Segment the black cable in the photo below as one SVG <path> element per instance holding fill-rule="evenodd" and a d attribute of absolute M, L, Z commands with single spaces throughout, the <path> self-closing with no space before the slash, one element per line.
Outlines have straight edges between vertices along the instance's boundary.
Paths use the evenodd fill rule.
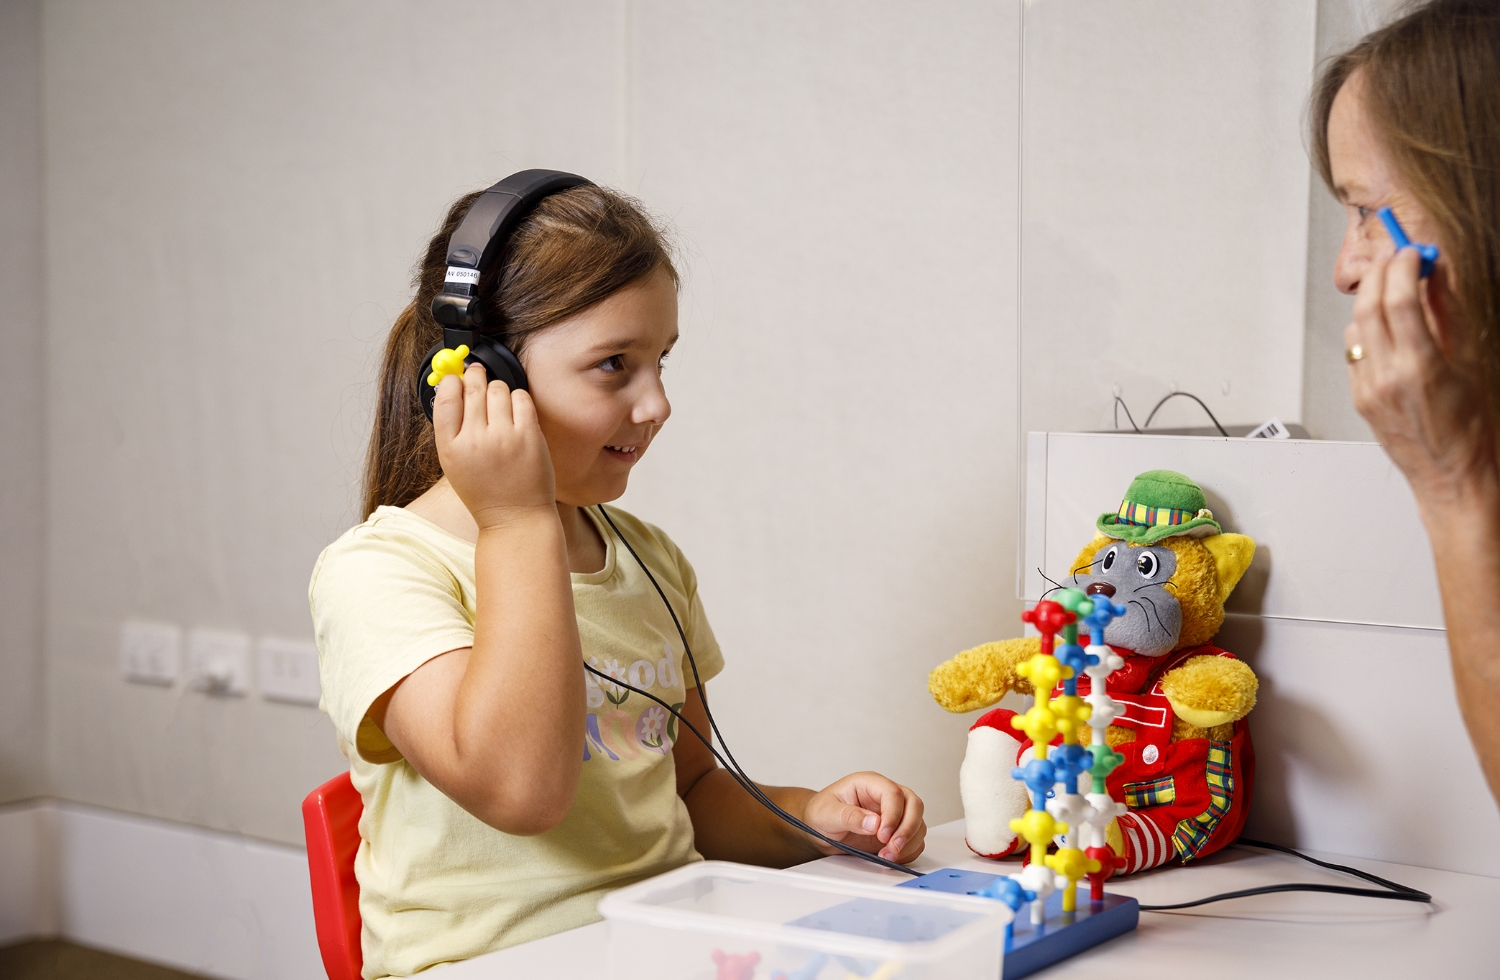
<path fill-rule="evenodd" d="M 812 828 L 787 812 L 773 801 L 746 774 L 732 754 L 709 709 L 701 678 L 682 626 L 670 602 L 649 568 L 600 503 L 597 508 L 616 536 L 629 552 L 652 584 L 668 611 L 679 635 L 692 670 L 696 687 L 713 735 L 717 737 L 724 753 L 722 757 L 711 741 L 677 710 L 660 698 L 608 675 L 585 663 L 585 669 L 614 685 L 641 695 L 665 708 L 702 742 L 737 783 L 758 802 L 791 826 L 845 853 L 885 868 L 920 877 L 922 873 L 833 839 Z"/>
<path fill-rule="evenodd" d="M 1219 422 L 1207 405 L 1197 396 L 1185 391 L 1174 391 L 1165 396 L 1153 407 L 1140 431 L 1149 428 L 1152 419 L 1163 404 L 1171 398 L 1180 396 L 1190 398 L 1199 404 L 1207 414 L 1220 434 L 1227 438 L 1229 434 Z"/>
<path fill-rule="evenodd" d="M 1114 413 L 1113 420 L 1115 429 L 1119 430 L 1118 420 L 1119 408 L 1124 407 L 1132 428 L 1137 433 L 1141 432 L 1141 428 L 1136 424 L 1128 407 L 1119 395 L 1114 395 Z"/>
<path fill-rule="evenodd" d="M 1274 850 L 1295 856 L 1323 868 L 1348 874 L 1382 886 L 1387 890 L 1379 890 L 1336 885 L 1309 883 L 1292 883 L 1264 886 L 1223 893 L 1196 900 L 1166 905 L 1140 905 L 1139 910 L 1145 912 L 1160 912 L 1189 908 L 1231 899 L 1271 893 L 1301 891 L 1428 903 L 1432 902 L 1432 896 L 1427 893 L 1357 869 L 1319 860 L 1286 846 L 1244 838 L 1240 838 L 1232 843 Z"/>

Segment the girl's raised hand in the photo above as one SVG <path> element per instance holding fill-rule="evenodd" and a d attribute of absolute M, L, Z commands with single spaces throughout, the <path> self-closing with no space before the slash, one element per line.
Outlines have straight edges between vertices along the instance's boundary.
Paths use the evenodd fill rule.
<path fill-rule="evenodd" d="M 920 856 L 925 846 L 926 825 L 923 816 L 924 804 L 915 792 L 877 773 L 861 772 L 846 776 L 809 798 L 804 811 L 804 822 L 830 838 L 890 860 L 905 864 Z M 842 853 L 815 838 L 813 843 L 827 855 Z"/>
<path fill-rule="evenodd" d="M 452 374 L 441 380 L 434 399 L 433 416 L 436 447 L 444 475 L 482 530 L 503 526 L 525 516 L 555 508 L 555 487 L 553 467 L 531 397 L 525 390 L 511 391 L 502 381 L 487 381 L 484 368 L 476 363 L 468 365 L 461 380 Z"/>

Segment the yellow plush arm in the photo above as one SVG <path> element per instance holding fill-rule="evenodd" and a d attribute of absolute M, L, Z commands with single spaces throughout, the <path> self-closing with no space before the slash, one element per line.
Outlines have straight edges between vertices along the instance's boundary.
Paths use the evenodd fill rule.
<path fill-rule="evenodd" d="M 1040 651 L 1040 640 L 1036 637 L 1003 640 L 987 643 L 959 654 L 934 669 L 929 675 L 929 690 L 939 705 L 951 712 L 960 713 L 988 707 L 997 702 L 1010 690 L 1025 694 L 1032 693 L 1029 682 L 1017 676 L 1015 670 L 1017 664 Z"/>
<path fill-rule="evenodd" d="M 1250 667 L 1241 661 L 1225 657 L 1204 655 L 1191 658 L 1167 674 L 1162 681 L 1162 689 L 1178 718 L 1198 727 L 1207 728 L 1238 720 L 1246 715 L 1255 705 L 1258 681 Z"/>

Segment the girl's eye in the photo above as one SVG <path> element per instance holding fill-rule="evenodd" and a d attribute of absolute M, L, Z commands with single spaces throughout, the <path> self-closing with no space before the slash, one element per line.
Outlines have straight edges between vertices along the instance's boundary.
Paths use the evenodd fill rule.
<path fill-rule="evenodd" d="M 658 370 L 659 372 L 664 369 L 666 361 L 670 355 L 671 351 L 666 351 L 661 354 L 658 363 Z"/>
<path fill-rule="evenodd" d="M 1150 579 L 1155 575 L 1159 567 L 1158 559 L 1155 555 L 1149 552 L 1144 552 L 1137 558 L 1137 568 L 1138 572 L 1143 578 Z"/>
<path fill-rule="evenodd" d="M 1370 209 L 1363 206 L 1355 206 L 1360 220 L 1362 222 L 1366 220 L 1371 212 Z"/>
<path fill-rule="evenodd" d="M 624 370 L 623 358 L 622 355 L 614 355 L 600 362 L 596 366 L 607 373 L 615 373 Z"/>

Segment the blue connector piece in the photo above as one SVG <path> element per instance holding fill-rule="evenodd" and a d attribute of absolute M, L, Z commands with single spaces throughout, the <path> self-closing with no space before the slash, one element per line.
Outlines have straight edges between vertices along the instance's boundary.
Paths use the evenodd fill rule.
<path fill-rule="evenodd" d="M 1378 215 L 1385 226 L 1398 251 L 1408 247 L 1416 249 L 1421 259 L 1419 277 L 1424 279 L 1429 277 L 1440 254 L 1439 249 L 1433 245 L 1412 243 L 1389 207 L 1384 207 L 1378 210 Z"/>
<path fill-rule="evenodd" d="M 1100 594 L 1091 597 L 1093 601 L 1093 609 L 1083 620 L 1089 631 L 1092 645 L 1104 645 L 1104 631 L 1112 620 L 1126 615 L 1128 608 L 1124 605 L 1117 605 L 1110 599 Z"/>
<path fill-rule="evenodd" d="M 1080 745 L 1066 743 L 1050 748 L 1048 760 L 1051 764 L 1057 780 L 1062 783 L 1066 794 L 1073 794 L 1078 792 L 1077 782 L 1080 775 L 1088 773 L 1094 763 L 1090 750 Z"/>
<path fill-rule="evenodd" d="M 1055 783 L 1060 779 L 1050 759 L 1033 759 L 1027 762 L 1025 766 L 1017 766 L 1013 768 L 1013 778 L 1023 782 L 1031 793 L 1036 804 L 1034 808 L 1040 810 L 1045 809 L 1044 801 L 1053 795 Z"/>
<path fill-rule="evenodd" d="M 1063 681 L 1065 695 L 1072 696 L 1077 694 L 1077 681 L 1084 673 L 1086 667 L 1099 664 L 1098 656 L 1087 654 L 1082 647 L 1075 644 L 1063 644 L 1054 651 L 1054 655 L 1058 661 L 1072 670 L 1072 676 Z"/>

